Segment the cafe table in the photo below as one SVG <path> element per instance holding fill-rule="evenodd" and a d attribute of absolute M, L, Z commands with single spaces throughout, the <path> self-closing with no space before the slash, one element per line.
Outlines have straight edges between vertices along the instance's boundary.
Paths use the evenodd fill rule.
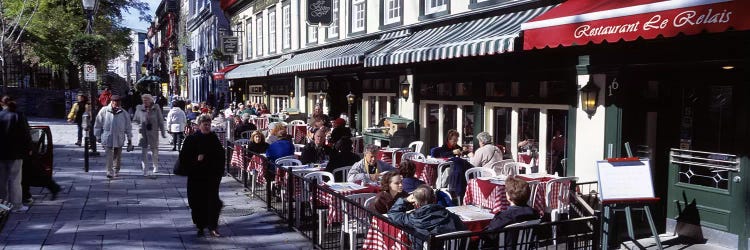
<path fill-rule="evenodd" d="M 505 210 L 510 206 L 510 202 L 506 199 L 504 176 L 496 176 L 494 177 L 482 177 L 470 179 L 467 185 L 466 193 L 464 197 L 464 204 L 472 204 L 483 208 L 490 209 L 490 212 L 494 214 Z M 533 207 L 542 214 L 545 207 L 544 188 L 542 188 L 546 183 L 546 181 L 551 180 L 552 176 L 531 175 L 527 175 L 524 180 L 531 181 L 539 181 L 537 192 L 534 194 L 534 202 Z"/>
<path fill-rule="evenodd" d="M 386 147 L 388 148 L 382 148 L 377 152 L 376 159 L 377 159 L 392 165 L 392 166 L 397 167 L 400 162 L 404 152 L 410 152 L 408 151 L 403 150 L 400 148 L 392 148 Z M 395 152 L 395 158 L 397 159 L 393 159 L 394 155 Z"/>
<path fill-rule="evenodd" d="M 427 158 L 425 159 L 411 159 L 415 166 L 415 175 L 414 177 L 425 182 L 428 186 L 434 187 L 437 179 L 437 166 L 447 161 L 441 158 Z"/>
<path fill-rule="evenodd" d="M 342 196 L 347 196 L 352 194 L 367 193 L 376 193 L 380 191 L 380 187 L 375 185 L 362 185 L 350 182 L 331 182 L 320 185 Z M 319 204 L 323 207 L 328 207 L 327 225 L 343 221 L 343 214 L 340 207 L 341 203 L 338 198 L 325 191 L 321 187 L 318 191 Z"/>
<path fill-rule="evenodd" d="M 364 242 L 363 249 L 411 249 L 411 243 L 408 234 L 399 229 L 390 222 L 383 220 L 379 217 L 374 216 L 371 221 L 371 225 L 368 231 Z M 449 211 L 459 216 L 468 229 L 473 232 L 480 232 L 488 225 L 494 216 L 489 210 L 474 206 L 468 205 L 451 207 L 445 208 Z"/>

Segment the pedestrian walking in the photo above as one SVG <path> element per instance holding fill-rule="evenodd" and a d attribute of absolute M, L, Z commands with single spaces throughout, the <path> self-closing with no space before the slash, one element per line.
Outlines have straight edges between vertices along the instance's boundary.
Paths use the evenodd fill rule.
<path fill-rule="evenodd" d="M 13 205 L 13 211 L 20 212 L 28 210 L 28 207 L 22 205 L 22 168 L 23 158 L 31 153 L 31 138 L 28 123 L 24 117 L 16 111 L 16 103 L 9 96 L 3 96 L 0 100 L 0 104 L 3 108 L 0 112 L 0 142 L 0 199 L 8 201 Z"/>
<path fill-rule="evenodd" d="M 111 179 L 118 176 L 121 165 L 122 148 L 126 139 L 128 148 L 132 145 L 131 141 L 132 135 L 131 119 L 129 113 L 120 108 L 121 98 L 118 94 L 111 97 L 110 105 L 101 108 L 96 118 L 94 126 L 94 133 L 98 142 L 104 146 L 106 155 L 106 164 L 107 178 Z"/>
<path fill-rule="evenodd" d="M 168 112 L 167 117 L 167 127 L 169 128 L 169 132 L 172 136 L 172 142 L 173 146 L 172 151 L 176 151 L 181 150 L 182 146 L 182 142 L 184 137 L 184 130 L 187 122 L 186 117 L 184 110 L 184 102 L 175 99 L 172 103 L 172 109 Z"/>
<path fill-rule="evenodd" d="M 75 123 L 77 126 L 77 141 L 74 145 L 81 146 L 83 134 L 83 125 L 82 127 L 83 120 L 83 116 L 86 111 L 86 105 L 88 105 L 88 98 L 83 93 L 79 93 L 77 97 L 77 102 L 73 104 L 73 105 L 67 117 L 69 123 Z"/>
<path fill-rule="evenodd" d="M 198 236 L 204 236 L 204 229 L 208 229 L 211 236 L 216 237 L 220 236 L 217 230 L 219 216 L 223 203 L 219 197 L 219 188 L 224 171 L 223 167 L 225 158 L 224 151 L 217 135 L 211 131 L 211 117 L 208 115 L 202 115 L 197 118 L 199 131 L 186 137 L 183 147 L 179 155 L 179 162 L 182 168 L 186 169 L 188 173 L 187 182 L 187 189 L 188 203 L 191 210 L 192 219 L 198 230 Z"/>
<path fill-rule="evenodd" d="M 164 124 L 161 107 L 153 101 L 155 101 L 153 96 L 149 94 L 144 94 L 141 96 L 143 104 L 137 106 L 133 121 L 141 125 L 139 131 L 141 137 L 138 144 L 141 148 L 142 159 L 141 160 L 141 164 L 143 171 L 143 175 L 147 177 L 150 175 L 147 166 L 148 156 L 148 152 L 151 152 L 152 159 L 153 173 L 158 173 L 158 160 L 159 132 L 161 132 L 161 137 L 166 139 L 166 132 L 164 128 Z"/>

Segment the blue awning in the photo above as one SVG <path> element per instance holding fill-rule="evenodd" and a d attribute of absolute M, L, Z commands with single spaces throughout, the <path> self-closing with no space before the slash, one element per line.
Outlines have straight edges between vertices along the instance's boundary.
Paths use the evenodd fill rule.
<path fill-rule="evenodd" d="M 555 6 L 547 6 L 538 8 L 459 23 L 418 31 L 412 35 L 395 39 L 369 55 L 365 60 L 365 67 L 371 67 L 396 64 L 401 64 L 466 57 L 499 54 L 514 50 L 514 39 L 518 37 L 521 24 L 549 10 Z"/>

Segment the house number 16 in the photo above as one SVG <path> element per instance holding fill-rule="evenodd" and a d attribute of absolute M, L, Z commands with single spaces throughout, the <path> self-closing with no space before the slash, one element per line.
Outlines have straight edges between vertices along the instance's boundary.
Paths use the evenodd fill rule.
<path fill-rule="evenodd" d="M 608 86 L 609 92 L 608 96 L 613 96 L 613 92 L 615 91 L 619 88 L 619 84 L 616 79 L 617 78 L 614 78 L 611 84 Z"/>

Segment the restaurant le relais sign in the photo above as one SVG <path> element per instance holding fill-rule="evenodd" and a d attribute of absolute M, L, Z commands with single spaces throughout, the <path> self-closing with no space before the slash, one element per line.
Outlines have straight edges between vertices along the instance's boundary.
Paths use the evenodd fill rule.
<path fill-rule="evenodd" d="M 680 33 L 691 35 L 703 32 L 723 32 L 730 28 L 737 30 L 743 30 L 750 29 L 750 1 L 744 0 L 683 0 L 661 1 L 652 0 L 648 3 L 638 5 L 624 6 L 622 2 L 628 1 L 604 1 L 608 4 L 601 4 L 590 5 L 593 0 L 571 0 L 542 15 L 522 25 L 524 33 L 524 49 L 578 45 L 589 43 L 614 42 L 621 40 L 632 41 L 642 37 L 646 39 L 651 39 L 660 35 L 666 37 L 676 36 Z M 563 11 L 575 11 L 580 6 L 596 6 L 593 11 L 585 12 L 572 12 L 563 13 Z"/>

